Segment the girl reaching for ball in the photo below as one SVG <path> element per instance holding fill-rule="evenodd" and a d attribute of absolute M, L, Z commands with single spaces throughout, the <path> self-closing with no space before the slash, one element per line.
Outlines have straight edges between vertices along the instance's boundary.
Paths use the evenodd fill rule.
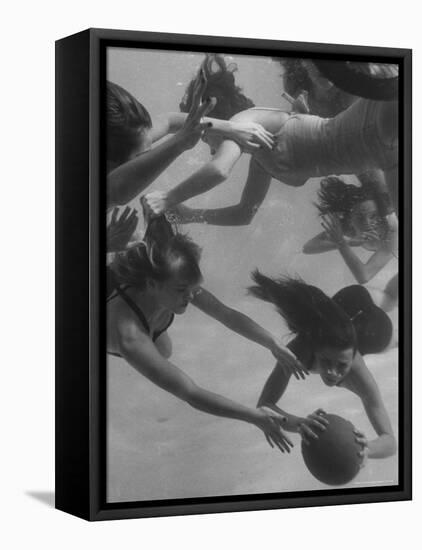
<path fill-rule="evenodd" d="M 247 316 L 225 305 L 201 286 L 202 276 L 199 265 L 200 249 L 187 236 L 174 233 L 172 227 L 164 217 L 151 219 L 142 242 L 116 255 L 109 269 L 112 284 L 108 285 L 112 292 L 107 299 L 107 353 L 121 357 L 142 375 L 161 388 L 177 397 L 196 409 L 214 415 L 248 422 L 260 428 L 282 452 L 290 452 L 291 442 L 282 430 L 284 418 L 280 413 L 266 407 L 255 408 L 244 406 L 196 385 L 193 380 L 178 367 L 169 361 L 172 345 L 167 331 L 175 316 L 183 314 L 191 303 L 229 329 L 266 348 L 280 361 L 294 369 L 301 368 L 291 352 L 278 346 L 271 334 Z"/>
<path fill-rule="evenodd" d="M 392 333 L 392 324 L 387 315 L 375 305 L 366 289 L 358 285 L 344 288 L 331 299 L 319 289 L 300 280 L 288 278 L 272 279 L 256 271 L 252 277 L 256 284 L 249 291 L 258 298 L 274 304 L 295 337 L 288 346 L 311 374 L 318 374 L 328 387 L 342 387 L 356 394 L 361 400 L 367 415 L 378 437 L 369 442 L 362 432 L 355 430 L 356 441 L 363 447 L 359 454 L 362 458 L 385 458 L 396 453 L 396 442 L 388 414 L 376 381 L 366 366 L 363 356 L 368 353 L 379 353 L 388 346 Z M 277 364 L 264 386 L 257 405 L 271 407 L 287 417 L 284 427 L 287 431 L 299 433 L 306 444 L 313 438 L 318 438 L 318 432 L 325 430 L 328 423 L 321 408 L 305 418 L 288 413 L 276 405 L 286 391 L 291 375 L 285 368 L 281 359 Z"/>

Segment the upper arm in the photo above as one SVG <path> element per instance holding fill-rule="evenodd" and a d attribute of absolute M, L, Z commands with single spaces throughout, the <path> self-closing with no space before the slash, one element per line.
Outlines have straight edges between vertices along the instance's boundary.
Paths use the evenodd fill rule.
<path fill-rule="evenodd" d="M 172 119 L 173 115 L 171 112 L 166 114 L 160 114 L 153 120 L 153 124 L 149 134 L 153 143 L 161 139 L 174 131 L 173 127 Z"/>
<path fill-rule="evenodd" d="M 393 435 L 393 431 L 387 410 L 386 409 L 378 386 L 373 376 L 368 369 L 362 359 L 362 361 L 357 368 L 357 377 L 355 391 L 361 399 L 368 417 L 377 435 L 387 434 L 389 435 Z"/>
<path fill-rule="evenodd" d="M 186 400 L 195 387 L 193 380 L 189 377 L 180 369 L 164 358 L 159 352 L 149 336 L 143 332 L 133 323 L 124 320 L 117 328 L 117 348 L 122 357 L 141 374 L 158 386 L 163 389 L 182 399 Z"/>
<path fill-rule="evenodd" d="M 325 231 L 323 231 L 305 243 L 303 247 L 303 253 L 307 254 L 311 254 L 320 253 L 333 250 L 337 248 L 333 242 L 328 236 Z"/>
<path fill-rule="evenodd" d="M 224 140 L 218 148 L 215 154 L 208 163 L 213 165 L 227 178 L 236 163 L 239 159 L 242 154 L 241 148 L 236 142 L 229 140 Z"/>
<path fill-rule="evenodd" d="M 252 122 L 262 125 L 268 132 L 277 133 L 280 129 L 281 125 L 288 115 L 286 112 L 276 109 L 265 109 L 253 108 L 255 109 L 250 109 L 240 112 L 233 116 L 230 120 L 236 122 Z"/>

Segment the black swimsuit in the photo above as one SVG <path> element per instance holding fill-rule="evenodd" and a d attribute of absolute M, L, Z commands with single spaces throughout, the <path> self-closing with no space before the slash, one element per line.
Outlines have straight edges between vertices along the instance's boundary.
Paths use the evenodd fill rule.
<path fill-rule="evenodd" d="M 129 307 L 135 314 L 141 323 L 144 327 L 148 334 L 150 334 L 150 327 L 146 318 L 139 306 L 128 295 L 125 291 L 130 286 L 122 287 L 115 284 L 113 293 L 107 297 L 107 302 L 108 302 L 118 296 L 120 296 L 126 303 Z M 174 314 L 171 314 L 169 320 L 166 325 L 162 328 L 153 332 L 152 337 L 153 342 L 155 342 L 161 334 L 167 330 L 172 323 L 174 319 Z M 107 351 L 108 354 L 113 355 L 119 357 L 123 357 L 119 354 L 114 352 Z"/>

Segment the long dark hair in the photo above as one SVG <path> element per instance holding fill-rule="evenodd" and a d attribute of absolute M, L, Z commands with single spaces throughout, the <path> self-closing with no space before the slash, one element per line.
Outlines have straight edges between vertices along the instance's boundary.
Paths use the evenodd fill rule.
<path fill-rule="evenodd" d="M 253 101 L 244 95 L 240 87 L 235 84 L 234 72 L 238 69 L 235 63 L 227 65 L 222 55 L 214 54 L 207 54 L 201 66 L 200 70 L 205 77 L 207 82 L 206 89 L 204 93 L 204 97 L 214 97 L 218 100 L 210 115 L 214 118 L 228 120 L 237 113 L 250 108 L 254 106 Z M 181 112 L 189 112 L 192 106 L 194 88 L 197 76 L 188 85 L 179 107 Z"/>
<path fill-rule="evenodd" d="M 305 340 L 312 351 L 327 347 L 343 350 L 350 348 L 357 349 L 356 333 L 349 317 L 342 308 L 317 287 L 310 285 L 299 279 L 287 277 L 270 278 L 255 270 L 252 274 L 252 278 L 256 285 L 249 288 L 250 293 L 261 300 L 272 303 L 283 318 L 291 332 Z"/>
<path fill-rule="evenodd" d="M 383 174 L 380 170 L 368 170 L 357 176 L 361 184 L 360 186 L 345 183 L 342 179 L 336 176 L 329 176 L 321 180 L 316 204 L 320 217 L 329 214 L 337 214 L 342 225 L 343 231 L 347 234 L 353 233 L 353 229 L 350 222 L 353 209 L 358 205 L 368 200 L 374 201 L 377 207 L 379 215 L 378 231 L 380 240 L 387 235 L 388 227 L 383 218 L 392 211 L 390 198 L 387 191 L 382 191 L 382 186 L 385 182 Z"/>
<path fill-rule="evenodd" d="M 138 140 L 141 133 L 152 127 L 151 117 L 145 107 L 132 95 L 126 90 L 120 86 L 107 80 L 106 95 L 106 110 L 107 160 L 121 164 L 126 161 Z"/>
<path fill-rule="evenodd" d="M 163 215 L 151 220 L 148 224 L 143 241 L 131 248 L 121 252 L 116 255 L 110 267 L 112 271 L 116 284 L 133 286 L 142 290 L 145 288 L 148 279 L 159 282 L 163 282 L 176 275 L 185 281 L 193 284 L 199 282 L 202 278 L 199 263 L 201 252 L 200 247 L 186 235 L 177 232 Z"/>
<path fill-rule="evenodd" d="M 320 189 L 318 190 L 316 206 L 321 217 L 327 214 L 337 214 L 341 222 L 343 229 L 347 234 L 353 230 L 350 224 L 350 218 L 353 208 L 357 205 L 367 200 L 374 200 L 374 195 L 365 187 L 360 187 L 350 184 L 346 184 L 341 178 L 334 176 L 329 176 L 322 179 L 320 183 Z"/>

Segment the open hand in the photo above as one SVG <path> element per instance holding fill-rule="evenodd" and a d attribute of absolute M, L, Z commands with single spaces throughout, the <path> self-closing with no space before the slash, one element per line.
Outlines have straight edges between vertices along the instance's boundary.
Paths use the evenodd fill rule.
<path fill-rule="evenodd" d="M 293 447 L 293 443 L 291 441 L 281 428 L 286 421 L 286 417 L 278 412 L 267 406 L 262 406 L 257 409 L 259 416 L 258 421 L 257 419 L 256 424 L 264 433 L 267 441 L 272 448 L 277 447 L 282 453 L 286 452 L 290 453 L 291 448 Z"/>
<path fill-rule="evenodd" d="M 304 380 L 309 373 L 306 368 L 289 349 L 285 347 L 279 346 L 275 343 L 271 349 L 271 352 L 278 362 L 288 374 L 293 374 L 298 380 L 302 379 Z"/>
<path fill-rule="evenodd" d="M 203 134 L 205 130 L 212 127 L 212 123 L 203 121 L 202 118 L 206 116 L 214 107 L 216 103 L 215 98 L 208 98 L 203 102 L 203 98 L 207 85 L 207 81 L 203 67 L 201 67 L 194 83 L 192 105 L 187 117 L 182 127 L 176 134 L 181 140 L 185 149 L 189 149 L 195 146 Z"/>
<path fill-rule="evenodd" d="M 236 141 L 244 152 L 251 153 L 255 152 L 261 148 L 271 150 L 274 145 L 273 135 L 269 132 L 260 124 L 252 122 L 242 122 L 230 121 L 230 129 L 225 133 L 225 137 L 234 141 Z"/>
<path fill-rule="evenodd" d="M 319 435 L 318 432 L 320 433 L 325 431 L 329 423 L 328 419 L 326 417 L 326 412 L 322 409 L 317 409 L 315 412 L 307 416 L 302 422 L 299 426 L 299 432 L 305 444 L 308 445 L 314 440 L 318 439 Z"/>
<path fill-rule="evenodd" d="M 137 212 L 134 208 L 132 211 L 130 207 L 126 207 L 118 219 L 119 208 L 114 208 L 111 217 L 110 221 L 107 227 L 107 252 L 117 252 L 125 249 L 135 230 L 138 222 L 138 217 Z"/>
<path fill-rule="evenodd" d="M 339 245 L 345 242 L 343 231 L 340 219 L 337 214 L 327 214 L 322 216 L 322 220 L 321 225 L 332 242 Z"/>

